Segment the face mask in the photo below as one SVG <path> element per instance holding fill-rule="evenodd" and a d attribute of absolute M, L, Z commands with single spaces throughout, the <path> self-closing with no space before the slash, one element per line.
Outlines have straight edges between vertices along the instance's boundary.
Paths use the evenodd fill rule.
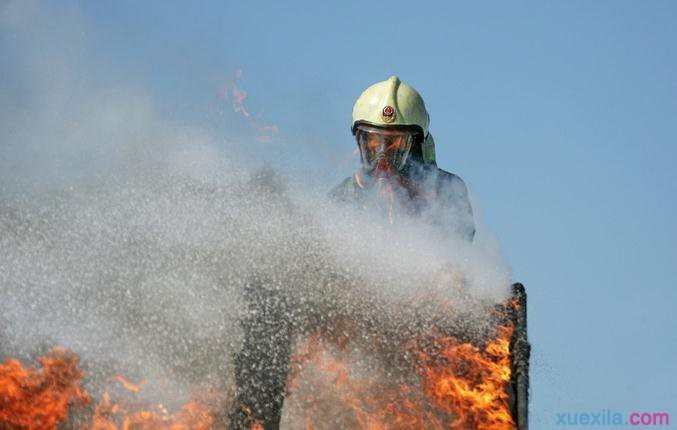
<path fill-rule="evenodd" d="M 363 166 L 368 173 L 394 173 L 402 169 L 406 163 L 414 138 L 413 134 L 407 131 L 386 129 L 362 125 L 357 127 L 355 135 L 360 152 Z"/>

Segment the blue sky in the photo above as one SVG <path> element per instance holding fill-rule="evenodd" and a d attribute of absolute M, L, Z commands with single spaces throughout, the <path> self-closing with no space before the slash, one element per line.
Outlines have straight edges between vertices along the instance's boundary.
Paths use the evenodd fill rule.
<path fill-rule="evenodd" d="M 530 337 L 533 344 L 532 422 L 537 429 L 553 426 L 556 412 L 612 410 L 666 410 L 677 415 L 677 340 L 674 310 L 677 303 L 677 226 L 675 222 L 677 186 L 677 3 L 666 1 L 638 2 L 613 1 L 523 2 L 340 2 L 198 2 L 135 1 L 49 2 L 44 4 L 53 15 L 77 13 L 87 30 L 70 36 L 87 44 L 97 84 L 114 86 L 120 81 L 133 82 L 155 99 L 162 112 L 186 122 L 220 122 L 225 137 L 240 119 L 214 114 L 219 108 L 216 94 L 238 68 L 244 70 L 240 84 L 248 93 L 248 107 L 279 127 L 285 138 L 321 144 L 343 157 L 354 149 L 349 130 L 352 102 L 367 85 L 396 74 L 419 90 L 429 107 L 440 167 L 458 173 L 467 183 L 485 223 L 496 234 L 518 280 L 526 285 L 530 298 Z M 349 168 L 332 170 L 337 178 L 348 174 Z"/>

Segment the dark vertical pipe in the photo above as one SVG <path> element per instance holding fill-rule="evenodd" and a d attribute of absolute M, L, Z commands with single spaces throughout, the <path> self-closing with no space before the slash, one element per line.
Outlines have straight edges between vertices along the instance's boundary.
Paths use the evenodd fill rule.
<path fill-rule="evenodd" d="M 513 412 L 518 430 L 528 430 L 528 405 L 529 383 L 529 372 L 530 346 L 527 335 L 527 297 L 524 286 L 519 283 L 514 283 L 512 287 L 513 306 L 512 307 L 512 317 L 515 328 L 511 339 L 512 377 L 512 386 L 514 394 L 514 407 Z"/>

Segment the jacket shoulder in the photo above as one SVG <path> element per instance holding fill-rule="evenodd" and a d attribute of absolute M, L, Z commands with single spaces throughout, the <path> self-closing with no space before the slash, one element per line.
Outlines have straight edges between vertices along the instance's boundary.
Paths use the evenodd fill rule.
<path fill-rule="evenodd" d="M 472 206 L 469 200 L 468 191 L 465 182 L 457 175 L 447 171 L 437 168 L 437 175 L 436 192 L 438 200 L 452 211 L 450 215 L 454 220 L 454 230 L 469 241 L 473 240 L 475 233 L 475 226 Z"/>
<path fill-rule="evenodd" d="M 439 168 L 437 168 L 437 185 L 438 191 L 443 192 L 450 192 L 455 195 L 460 197 L 464 196 L 467 197 L 468 191 L 465 182 L 461 178 L 461 177 L 455 174 Z"/>

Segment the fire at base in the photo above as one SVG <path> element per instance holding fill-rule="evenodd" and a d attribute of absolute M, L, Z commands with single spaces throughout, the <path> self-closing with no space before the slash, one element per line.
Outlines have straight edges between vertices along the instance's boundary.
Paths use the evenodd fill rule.
<path fill-rule="evenodd" d="M 498 337 L 490 341 L 482 348 L 447 337 L 416 342 L 412 346 L 418 379 L 417 383 L 409 384 L 393 383 L 384 378 L 378 378 L 356 374 L 342 352 L 333 349 L 319 338 L 311 338 L 305 346 L 303 354 L 297 358 L 298 366 L 303 368 L 310 367 L 315 377 L 311 383 L 332 387 L 332 395 L 329 399 L 309 397 L 301 400 L 308 411 L 306 419 L 308 429 L 321 429 L 332 427 L 314 418 L 313 410 L 322 409 L 322 417 L 327 420 L 327 402 L 335 403 L 334 414 L 329 416 L 330 422 L 339 422 L 349 428 L 376 429 L 511 429 L 516 427 L 510 409 L 508 386 L 511 378 L 509 344 L 513 327 L 504 326 L 499 328 Z M 318 387 L 304 390 L 312 393 L 326 391 Z M 298 384 L 309 384 L 304 381 Z"/>
<path fill-rule="evenodd" d="M 57 348 L 39 359 L 42 369 L 24 368 L 20 362 L 14 359 L 9 359 L 0 365 L 0 429 L 51 429 L 56 428 L 57 424 L 66 420 L 70 408 L 82 407 L 90 402 L 89 396 L 81 386 L 83 373 L 78 367 L 78 357 L 73 353 L 63 349 Z"/>
<path fill-rule="evenodd" d="M 500 318 L 494 337 L 480 347 L 449 336 L 433 336 L 412 341 L 404 352 L 413 356 L 416 384 L 384 384 L 382 379 L 353 373 L 346 358 L 350 343 L 342 344 L 343 351 L 334 349 L 318 335 L 312 336 L 298 347 L 294 360 L 296 370 L 290 377 L 289 389 L 291 393 L 301 384 L 308 383 L 331 386 L 333 407 L 337 415 L 331 418 L 360 429 L 481 429 L 494 430 L 526 428 L 529 346 L 526 340 L 526 298 L 522 285 L 513 286 L 513 299 L 498 310 Z M 82 385 L 85 376 L 74 353 L 60 348 L 56 348 L 39 359 L 40 368 L 25 367 L 16 359 L 8 359 L 0 365 L 0 429 L 22 429 L 31 430 L 54 429 L 70 420 L 71 427 L 98 430 L 167 429 L 178 430 L 223 428 L 228 397 L 218 393 L 205 393 L 183 405 L 177 412 L 170 412 L 161 405 L 151 405 L 140 401 L 138 395 L 142 388 L 120 376 L 114 379 L 129 393 L 128 398 L 113 400 L 106 391 L 95 405 Z M 306 429 L 320 429 L 328 426 L 313 414 L 321 406 L 325 420 L 327 407 L 317 398 L 303 398 Z M 298 380 L 303 370 L 319 375 L 310 382 Z"/>

